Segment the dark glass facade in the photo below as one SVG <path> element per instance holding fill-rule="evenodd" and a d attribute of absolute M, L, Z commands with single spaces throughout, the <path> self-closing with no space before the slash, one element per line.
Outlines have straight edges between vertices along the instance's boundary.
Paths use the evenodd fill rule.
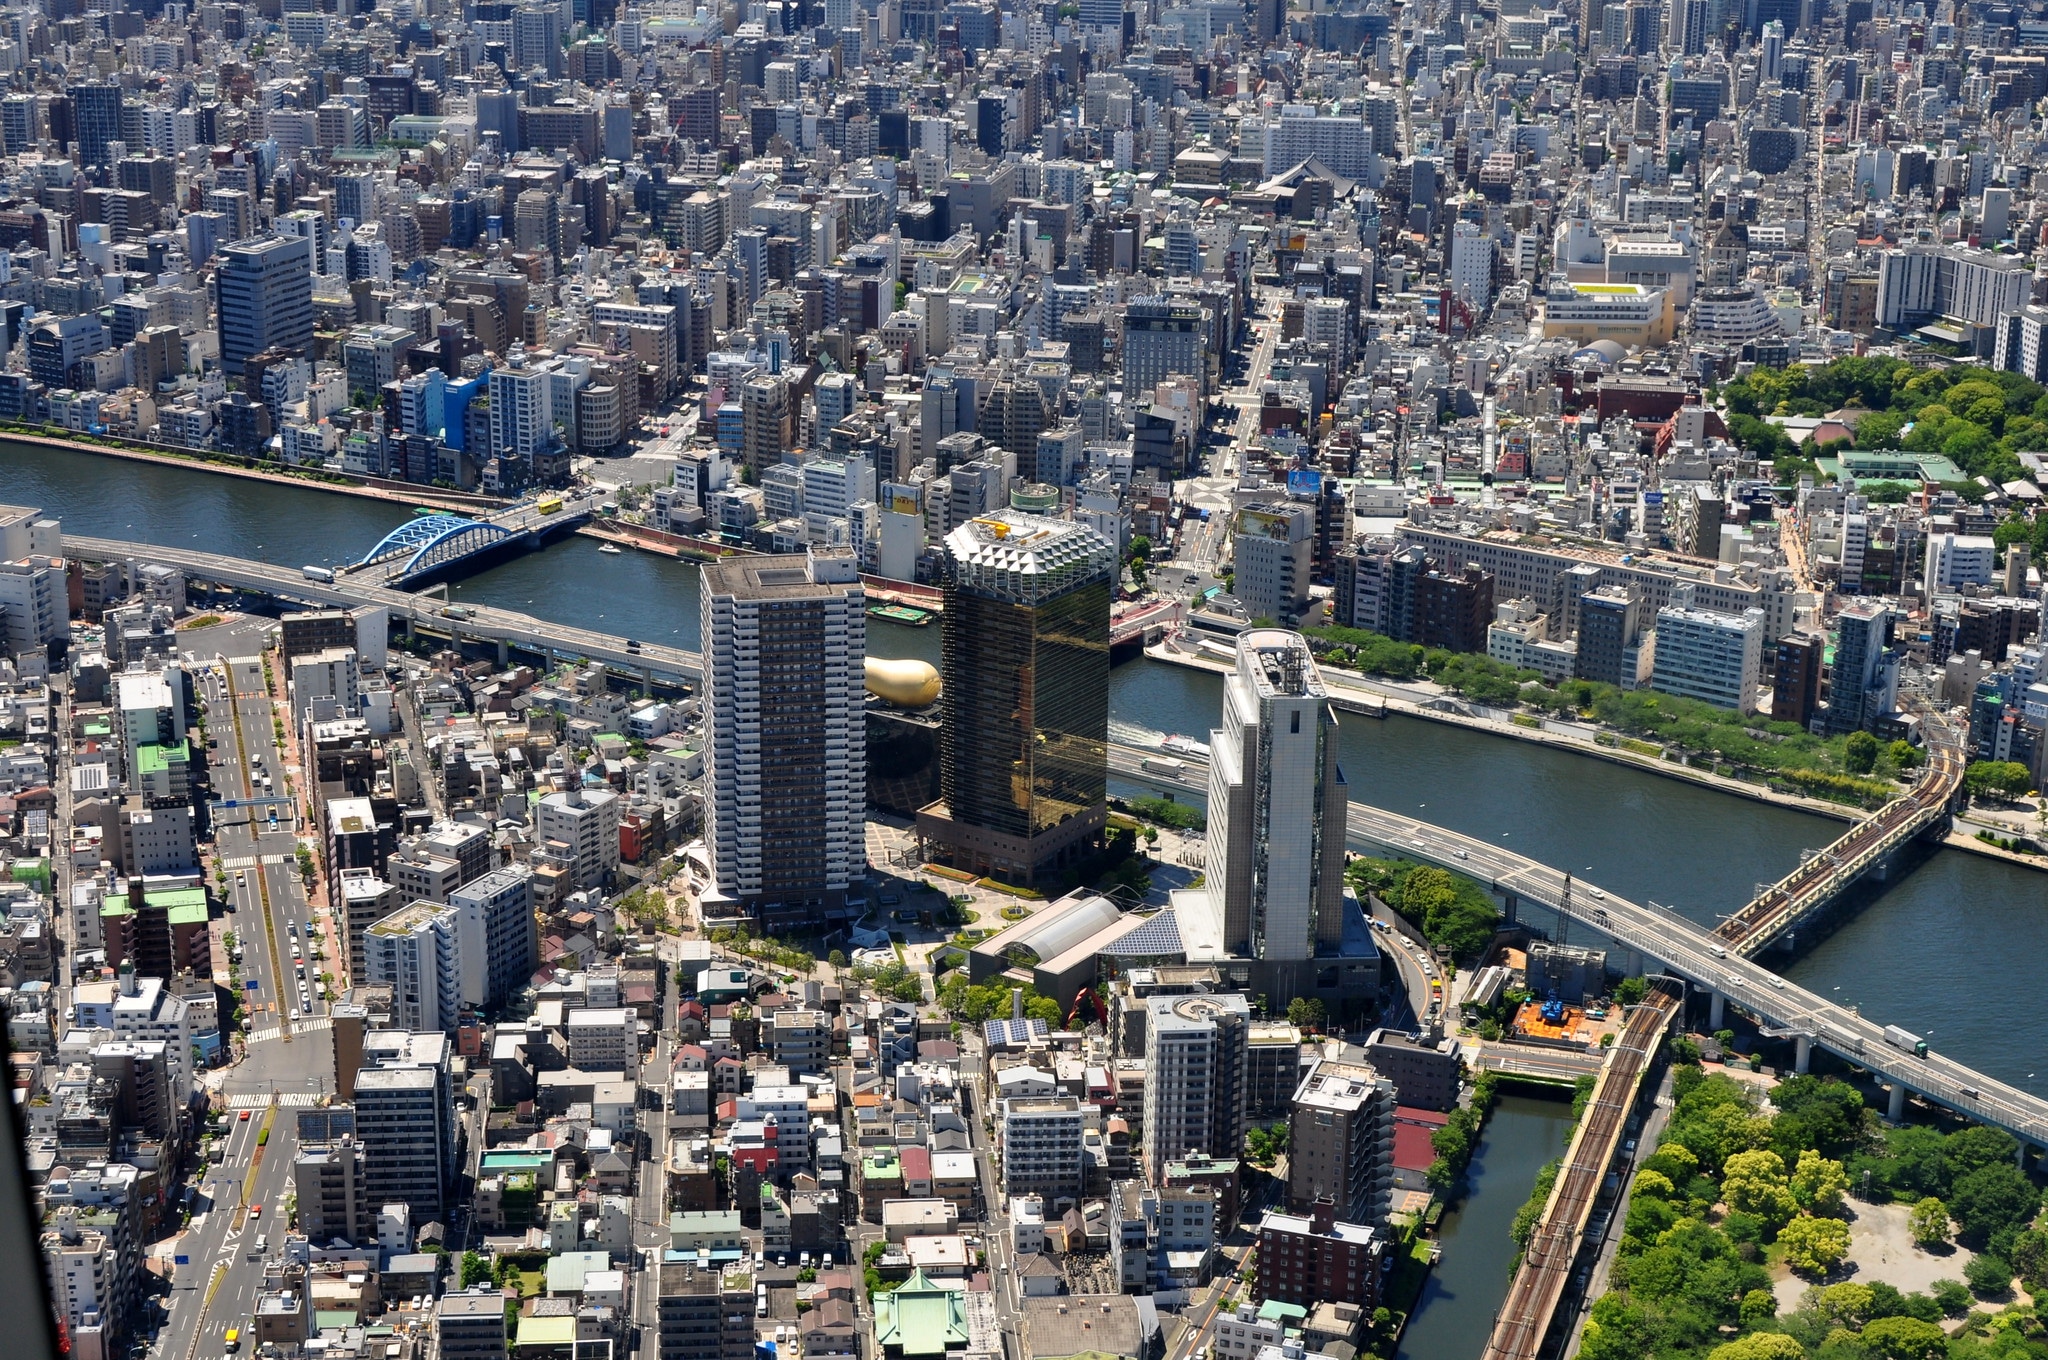
<path fill-rule="evenodd" d="M 1003 841 L 1048 841 L 1047 850 L 1062 856 L 1073 848 L 1055 833 L 1079 816 L 1099 822 L 1106 797 L 1110 590 L 1107 579 L 1096 579 L 1034 606 L 993 600 L 959 586 L 947 589 L 942 653 L 946 718 L 941 748 L 941 796 L 953 823 L 996 833 Z M 1040 855 L 1034 846 L 1026 863 L 987 865 L 991 872 L 1041 871 L 1056 854 Z"/>

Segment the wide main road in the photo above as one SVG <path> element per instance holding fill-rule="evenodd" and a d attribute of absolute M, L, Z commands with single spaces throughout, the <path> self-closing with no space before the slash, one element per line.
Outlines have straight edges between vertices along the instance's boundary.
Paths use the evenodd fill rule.
<path fill-rule="evenodd" d="M 2048 1149 L 2048 1102 L 1935 1053 L 1920 1059 L 1885 1042 L 1883 1026 L 1793 984 L 1758 963 L 1740 956 L 1711 932 L 1674 912 L 1638 904 L 1575 879 L 1566 900 L 1567 874 L 1502 848 L 1404 815 L 1354 803 L 1349 808 L 1347 840 L 1355 847 L 1389 849 L 1490 883 L 1495 890 L 1564 913 L 1654 962 L 1735 1004 L 1770 1027 L 1796 1037 L 1800 1052 L 1815 1044 L 1882 1076 L 1892 1086 L 1892 1118 L 1900 1116 L 1907 1091 L 2007 1131 L 2027 1145 Z M 1151 748 L 1111 744 L 1110 772 L 1119 779 L 1186 795 L 1207 792 L 1207 762 L 1180 757 L 1187 776 L 1179 779 L 1144 769 L 1143 760 L 1160 758 Z"/>
<path fill-rule="evenodd" d="M 262 1262 L 255 1245 L 263 1237 L 268 1252 L 281 1245 L 284 1227 L 280 1207 L 291 1188 L 291 1171 L 296 1152 L 295 1111 L 277 1110 L 263 1147 L 257 1145 L 268 1111 L 258 1110 L 244 1122 L 239 1113 L 230 1115 L 223 1164 L 202 1171 L 195 1216 L 174 1250 L 185 1261 L 175 1267 L 168 1315 L 154 1355 L 166 1360 L 209 1360 L 226 1354 L 225 1333 L 233 1327 L 247 1336 L 262 1278 Z"/>

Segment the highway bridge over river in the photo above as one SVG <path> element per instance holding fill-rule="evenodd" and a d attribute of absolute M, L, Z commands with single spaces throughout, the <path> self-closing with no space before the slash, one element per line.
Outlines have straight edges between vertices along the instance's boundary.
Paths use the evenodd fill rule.
<path fill-rule="evenodd" d="M 1580 881 L 1566 899 L 1564 874 L 1539 862 L 1411 817 L 1354 803 L 1349 814 L 1349 838 L 1358 849 L 1384 848 L 1487 881 L 1513 908 L 1524 900 L 1570 916 L 1710 993 L 1715 1015 L 1732 1002 L 1778 1034 L 1794 1037 L 1801 1070 L 1815 1045 L 1875 1072 L 1891 1089 L 1891 1114 L 1896 1119 L 1909 1092 L 2006 1130 L 2028 1147 L 2048 1149 L 2048 1101 L 2000 1083 L 1936 1053 L 1921 1059 L 1885 1044 L 1882 1026 L 1797 987 L 1747 957 L 1743 945 L 1662 908 L 1642 906 Z M 698 681 L 702 662 L 697 652 L 557 624 L 512 611 L 466 606 L 459 616 L 407 592 L 343 576 L 331 583 L 307 579 L 299 570 L 186 549 L 65 535 L 66 551 L 90 561 L 153 561 L 179 567 L 197 579 L 326 607 L 383 606 L 408 627 L 566 658 L 597 660 L 626 674 L 678 685 Z M 1824 885 L 1830 894 L 1898 845 L 1901 824 L 1926 824 L 1946 803 L 1953 765 L 1961 754 L 1931 732 L 1930 770 L 1921 787 L 1940 794 L 1939 799 L 1913 799 L 1905 822 L 1879 814 L 1830 848 L 1853 850 L 1819 871 L 1810 868 L 1830 853 L 1825 850 L 1787 880 L 1802 917 L 1814 910 Z M 1207 793 L 1207 762 L 1183 758 L 1178 775 L 1145 768 L 1160 752 L 1141 746 L 1111 744 L 1110 772 L 1121 780 L 1186 795 Z"/>
<path fill-rule="evenodd" d="M 1776 1034 L 1795 1039 L 1796 1069 L 1804 1071 L 1816 1045 L 1873 1072 L 1889 1087 L 1889 1117 L 1899 1119 L 1911 1094 L 2010 1132 L 2025 1149 L 2048 1149 L 2048 1101 L 1985 1076 L 1934 1051 L 1923 1059 L 1885 1043 L 1882 1025 L 1801 988 L 1734 949 L 1722 936 L 1672 911 L 1633 902 L 1581 880 L 1572 880 L 1567 899 L 1567 874 L 1501 847 L 1401 814 L 1354 803 L 1349 808 L 1348 839 L 1354 849 L 1391 852 L 1487 882 L 1515 911 L 1524 902 L 1570 917 L 1574 932 L 1585 926 L 1642 955 L 1646 971 L 1678 975 L 1709 996 L 1716 1029 L 1726 1006 L 1733 1003 Z M 1203 760 L 1182 758 L 1185 774 L 1180 779 L 1144 767 L 1145 759 L 1159 760 L 1156 749 L 1113 744 L 1109 761 L 1113 778 L 1185 796 L 1206 794 L 1208 768 Z"/>

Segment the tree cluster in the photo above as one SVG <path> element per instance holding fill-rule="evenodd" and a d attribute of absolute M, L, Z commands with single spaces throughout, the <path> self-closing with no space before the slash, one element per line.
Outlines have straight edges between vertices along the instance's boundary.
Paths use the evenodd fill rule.
<path fill-rule="evenodd" d="M 1973 798 L 1987 796 L 2010 798 L 2023 796 L 2035 787 L 2025 764 L 2009 761 L 1970 761 L 1965 770 L 1963 784 L 1965 791 Z"/>
<path fill-rule="evenodd" d="M 1945 1240 L 1952 1221 L 1956 1238 L 1979 1254 L 1978 1278 L 1970 1282 L 1984 1293 L 1999 1293 L 2016 1275 L 2032 1290 L 2048 1287 L 2048 1234 L 2029 1227 L 2042 1204 L 2041 1192 L 2016 1165 L 2017 1146 L 2011 1136 L 1990 1127 L 1970 1126 L 1945 1135 L 1924 1125 L 1905 1125 L 1887 1130 L 1848 1165 L 1852 1185 L 1868 1185 L 1869 1196 L 1914 1203 L 1911 1224 L 1916 1236 L 1930 1242 Z"/>
<path fill-rule="evenodd" d="M 1920 368 L 1897 358 L 1845 357 L 1823 365 L 1755 370 L 1720 390 L 1728 407 L 1731 438 L 1759 457 L 1777 459 L 1799 455 L 1784 432 L 1762 419 L 1771 415 L 1817 416 L 1848 407 L 1864 411 L 1855 421 L 1853 446 L 1861 451 L 1895 449 L 1944 455 L 1969 477 L 2005 483 L 2028 475 L 2017 453 L 2043 447 L 2048 438 L 2048 390 L 2018 374 L 1976 367 Z"/>
<path fill-rule="evenodd" d="M 970 983 L 964 974 L 956 973 L 937 989 L 939 1002 L 958 1019 L 975 1024 L 1010 1016 L 1012 984 L 999 980 L 979 985 Z M 1057 1000 L 1042 995 L 1030 987 L 1022 990 L 1026 1019 L 1042 1020 L 1055 1029 L 1064 1027 L 1067 1013 Z"/>
<path fill-rule="evenodd" d="M 1370 891 L 1416 925 L 1426 940 L 1449 951 L 1461 963 L 1479 957 L 1490 944 L 1501 913 L 1485 889 L 1473 880 L 1433 866 L 1365 857 L 1352 860 L 1346 875 L 1361 896 Z"/>
<path fill-rule="evenodd" d="M 1330 626 L 1303 630 L 1322 658 L 1369 673 L 1400 679 L 1429 678 L 1476 702 L 1572 717 L 1589 717 L 1620 732 L 1695 754 L 1711 754 L 1730 764 L 1767 773 L 1890 777 L 1919 763 L 1919 754 L 1905 742 L 1880 746 L 1865 734 L 1820 739 L 1795 724 L 1775 723 L 1699 701 L 1645 690 L 1628 691 L 1586 680 L 1568 680 L 1551 687 L 1534 672 L 1512 668 L 1484 656 L 1427 649 L 1362 630 Z M 1814 791 L 1858 803 L 1891 790 L 1858 782 L 1819 785 Z"/>
<path fill-rule="evenodd" d="M 1431 1133 L 1431 1144 L 1435 1157 L 1426 1174 L 1430 1186 L 1441 1195 L 1455 1187 L 1469 1165 L 1495 1097 L 1498 1079 L 1495 1073 L 1483 1072 L 1475 1080 L 1470 1103 L 1451 1109 L 1446 1124 Z"/>

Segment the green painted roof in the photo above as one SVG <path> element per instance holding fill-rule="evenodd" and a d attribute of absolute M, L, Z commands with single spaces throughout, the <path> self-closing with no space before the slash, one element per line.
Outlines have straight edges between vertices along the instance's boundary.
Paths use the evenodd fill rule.
<path fill-rule="evenodd" d="M 959 1291 L 938 1287 L 918 1269 L 896 1290 L 880 1294 L 874 1299 L 877 1341 L 884 1347 L 905 1356 L 943 1356 L 950 1347 L 965 1347 L 969 1339 L 965 1316 L 964 1297 Z"/>
<path fill-rule="evenodd" d="M 171 925 L 204 924 L 209 916 L 206 891 L 200 888 L 160 889 L 144 894 L 146 907 L 154 911 L 162 911 Z"/>
<path fill-rule="evenodd" d="M 1814 460 L 1822 471 L 1839 479 L 1844 473 L 1859 480 L 1902 480 L 1917 476 L 1927 481 L 1950 482 L 1967 480 L 1967 474 L 1942 454 L 1892 450 L 1851 450 L 1835 456 Z"/>
<path fill-rule="evenodd" d="M 318 1310 L 315 1315 L 316 1326 L 319 1331 L 340 1330 L 356 1325 L 359 1315 L 355 1310 Z"/>
<path fill-rule="evenodd" d="M 134 909 L 124 900 L 104 900 L 100 913 L 103 920 L 136 915 Z"/>
<path fill-rule="evenodd" d="M 136 766 L 139 777 L 165 773 L 173 764 L 189 766 L 190 758 L 189 748 L 183 743 L 166 744 L 156 743 L 142 743 L 135 748 Z"/>
<path fill-rule="evenodd" d="M 518 1151 L 497 1151 L 484 1153 L 480 1170 L 483 1175 L 496 1172 L 511 1173 L 537 1173 L 550 1167 L 554 1160 L 551 1154 Z"/>

